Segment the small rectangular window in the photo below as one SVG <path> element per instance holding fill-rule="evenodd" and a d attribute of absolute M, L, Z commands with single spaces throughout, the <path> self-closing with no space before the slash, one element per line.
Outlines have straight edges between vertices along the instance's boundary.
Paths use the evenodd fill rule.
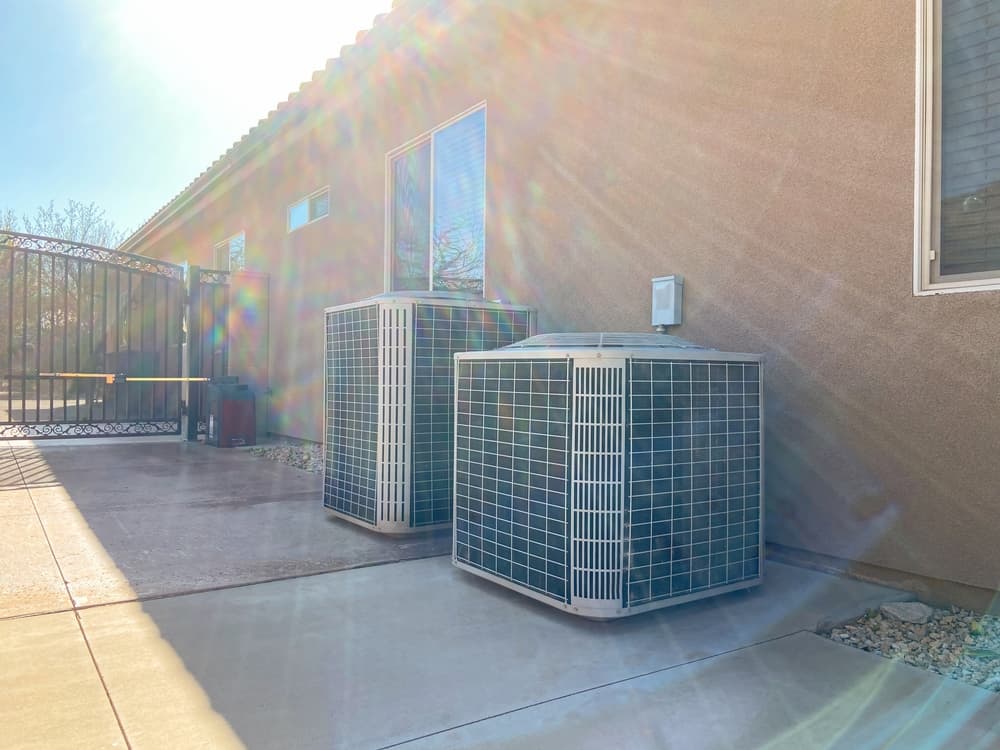
<path fill-rule="evenodd" d="M 329 188 L 324 188 L 296 202 L 288 207 L 287 221 L 288 231 L 291 232 L 307 224 L 322 218 L 329 214 L 330 203 Z"/>
<path fill-rule="evenodd" d="M 486 109 L 481 106 L 476 110 L 440 127 L 388 158 L 388 174 L 390 197 L 388 237 L 388 282 L 391 290 L 458 291 L 484 294 L 485 226 L 485 161 Z"/>
<path fill-rule="evenodd" d="M 915 293 L 1000 288 L 1000 119 L 995 108 L 1000 100 L 1000 76 L 997 72 L 997 56 L 1000 52 L 1000 20 L 993 3 L 979 0 L 921 0 L 917 39 L 921 48 L 918 97 L 918 177 L 917 192 Z"/>
<path fill-rule="evenodd" d="M 214 262 L 216 270 L 229 271 L 233 272 L 246 270 L 245 237 L 245 232 L 241 232 L 214 246 Z"/>

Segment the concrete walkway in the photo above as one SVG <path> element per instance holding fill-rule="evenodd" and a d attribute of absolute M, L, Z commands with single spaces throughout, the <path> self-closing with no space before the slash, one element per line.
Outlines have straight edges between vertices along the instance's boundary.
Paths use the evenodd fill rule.
<path fill-rule="evenodd" d="M 0 747 L 265 748 L 506 748 L 729 748 L 1000 747 L 1000 697 L 830 642 L 812 633 L 821 622 L 849 617 L 900 592 L 772 563 L 760 588 L 607 624 L 579 620 L 454 570 L 447 557 L 449 535 L 390 540 L 326 518 L 319 500 L 319 478 L 248 455 L 177 442 L 37 448 L 0 443 Z"/>

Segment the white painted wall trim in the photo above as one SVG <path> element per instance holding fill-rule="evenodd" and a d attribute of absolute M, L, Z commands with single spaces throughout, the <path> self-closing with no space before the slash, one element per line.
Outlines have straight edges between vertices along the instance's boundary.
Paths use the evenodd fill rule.
<path fill-rule="evenodd" d="M 919 296 L 995 290 L 1000 290 L 1000 274 L 980 274 L 950 277 L 948 281 L 942 280 L 938 272 L 940 260 L 936 214 L 940 197 L 938 183 L 940 151 L 939 147 L 940 119 L 937 74 L 940 61 L 940 36 L 938 32 L 941 10 L 941 0 L 916 0 L 915 116 L 913 294 Z"/>

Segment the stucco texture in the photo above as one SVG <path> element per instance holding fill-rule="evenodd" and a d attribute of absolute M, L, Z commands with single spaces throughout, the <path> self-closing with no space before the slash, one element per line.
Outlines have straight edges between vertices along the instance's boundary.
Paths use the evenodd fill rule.
<path fill-rule="evenodd" d="M 382 291 L 386 152 L 481 100 L 488 104 L 487 221 L 487 296 L 537 306 L 542 330 L 648 330 L 651 276 L 685 275 L 685 323 L 675 333 L 702 344 L 766 355 L 766 482 L 768 539 L 784 545 L 990 589 L 1000 588 L 1000 459 L 1000 293 L 984 292 L 917 298 L 912 295 L 915 12 L 913 0 L 842 0 L 727 2 L 642 0 L 615 3 L 526 0 L 515 2 L 455 3 L 452 14 L 416 26 L 362 78 L 344 86 L 308 135 L 270 150 L 233 180 L 139 249 L 152 255 L 210 253 L 212 243 L 244 228 L 250 265 L 271 274 L 271 430 L 318 440 L 322 415 L 322 307 Z M 290 234 L 284 230 L 286 204 L 324 184 L 331 184 L 331 217 Z"/>

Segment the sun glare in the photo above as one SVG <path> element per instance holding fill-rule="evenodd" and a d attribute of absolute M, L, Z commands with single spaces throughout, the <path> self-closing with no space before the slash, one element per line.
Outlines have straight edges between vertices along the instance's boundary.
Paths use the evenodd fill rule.
<path fill-rule="evenodd" d="M 169 93 L 181 96 L 221 98 L 239 106 L 255 106 L 261 116 L 305 80 L 329 58 L 337 55 L 342 45 L 352 43 L 358 30 L 370 28 L 375 15 L 387 11 L 392 0 L 352 0 L 348 1 L 284 0 L 280 2 L 233 2 L 229 0 L 122 0 L 114 10 L 114 23 L 129 60 L 152 71 Z"/>

